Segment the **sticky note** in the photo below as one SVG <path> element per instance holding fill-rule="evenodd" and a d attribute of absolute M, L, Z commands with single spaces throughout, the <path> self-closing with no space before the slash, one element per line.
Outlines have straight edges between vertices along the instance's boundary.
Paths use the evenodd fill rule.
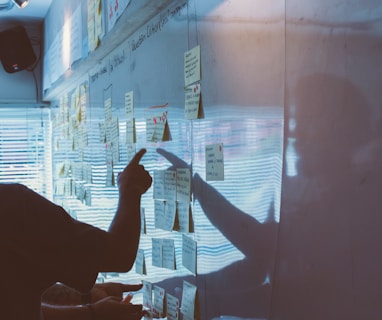
<path fill-rule="evenodd" d="M 184 53 L 184 69 L 185 85 L 188 86 L 192 84 L 201 80 L 201 69 L 200 46 L 197 46 L 192 49 Z"/>
<path fill-rule="evenodd" d="M 162 112 L 156 115 L 152 116 L 146 118 L 146 138 L 148 142 L 152 142 L 167 141 L 169 140 L 168 131 L 167 115 L 167 111 Z"/>
<path fill-rule="evenodd" d="M 135 269 L 138 274 L 145 275 L 147 274 L 146 267 L 145 257 L 144 250 L 142 249 L 138 249 L 135 264 Z"/>
<path fill-rule="evenodd" d="M 177 184 L 176 175 L 176 171 L 172 170 L 166 170 L 164 173 L 164 196 L 165 200 L 172 201 L 176 202 L 176 188 Z"/>
<path fill-rule="evenodd" d="M 134 116 L 134 96 L 133 91 L 131 91 L 125 93 L 125 108 L 126 118 L 129 119 L 133 118 Z"/>
<path fill-rule="evenodd" d="M 179 320 L 179 312 L 180 306 L 179 299 L 172 295 L 168 293 L 166 295 L 167 316 L 167 320 Z"/>
<path fill-rule="evenodd" d="M 197 245 L 196 241 L 195 241 L 189 237 L 183 234 L 182 239 L 182 263 L 184 267 L 185 267 L 194 274 L 196 274 L 196 265 L 197 249 Z"/>
<path fill-rule="evenodd" d="M 197 287 L 186 281 L 183 281 L 182 301 L 181 306 L 181 312 L 183 315 L 183 320 L 194 320 L 195 318 L 195 311 L 196 301 Z"/>
<path fill-rule="evenodd" d="M 175 251 L 175 247 L 174 240 L 172 239 L 163 239 L 163 267 L 171 270 L 175 270 L 176 268 Z"/>
<path fill-rule="evenodd" d="M 176 171 L 176 200 L 179 202 L 186 202 L 188 203 L 191 199 L 191 173 L 189 168 L 178 168 Z"/>
<path fill-rule="evenodd" d="M 161 229 L 165 229 L 165 202 L 162 200 L 154 200 L 154 218 L 155 228 Z"/>
<path fill-rule="evenodd" d="M 152 265 L 158 267 L 162 267 L 163 263 L 162 264 L 163 260 L 162 243 L 162 239 L 156 238 L 152 238 Z"/>
<path fill-rule="evenodd" d="M 153 285 L 151 282 L 144 280 L 142 280 L 143 288 L 142 287 L 143 299 L 143 306 L 149 310 L 152 310 L 153 305 L 152 300 L 152 293 Z"/>
<path fill-rule="evenodd" d="M 104 102 L 104 107 L 105 121 L 110 121 L 112 118 L 112 102 L 111 98 L 107 98 Z"/>
<path fill-rule="evenodd" d="M 224 165 L 223 148 L 223 144 L 221 143 L 219 144 L 215 144 L 207 145 L 205 149 L 206 181 L 224 181 Z"/>
<path fill-rule="evenodd" d="M 176 221 L 177 223 L 176 228 L 174 225 L 174 228 L 180 232 L 187 233 L 192 231 L 191 224 L 191 208 L 189 200 L 188 202 L 178 202 L 177 205 L 177 217 Z"/>
<path fill-rule="evenodd" d="M 199 84 L 194 84 L 196 85 L 191 85 L 187 87 L 186 86 L 185 95 L 185 119 L 190 119 L 188 120 L 201 118 L 201 85 Z"/>
<path fill-rule="evenodd" d="M 135 119 L 133 118 L 131 119 L 126 120 L 126 142 L 127 144 L 131 144 L 136 143 L 136 134 L 135 123 Z"/>
<path fill-rule="evenodd" d="M 118 118 L 112 118 L 114 119 L 106 120 L 105 123 L 106 137 L 106 141 L 109 142 L 113 141 L 118 140 L 119 136 L 119 123 Z"/>
<path fill-rule="evenodd" d="M 155 284 L 153 290 L 154 294 L 153 310 L 155 316 L 159 318 L 162 318 L 164 315 L 164 306 L 165 294 L 165 290 L 162 288 L 156 285 Z"/>
<path fill-rule="evenodd" d="M 166 201 L 165 204 L 165 211 L 164 218 L 163 229 L 167 231 L 171 231 L 173 230 L 176 216 L 176 202 L 174 201 Z"/>
<path fill-rule="evenodd" d="M 165 170 L 155 170 L 153 176 L 153 198 L 156 199 L 163 199 L 165 198 L 164 193 L 164 175 Z"/>
<path fill-rule="evenodd" d="M 110 146 L 106 145 L 106 186 L 108 187 L 113 186 L 115 185 L 114 180 L 113 166 L 112 157 L 112 151 Z"/>

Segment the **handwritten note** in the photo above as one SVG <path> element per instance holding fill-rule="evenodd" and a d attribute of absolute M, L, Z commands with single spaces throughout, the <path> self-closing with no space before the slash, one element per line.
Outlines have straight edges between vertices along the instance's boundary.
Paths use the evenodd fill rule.
<path fill-rule="evenodd" d="M 143 249 L 138 249 L 135 264 L 135 269 L 138 274 L 145 275 L 147 274 L 146 267 L 144 251 Z"/>
<path fill-rule="evenodd" d="M 184 267 L 185 267 L 194 274 L 196 274 L 196 265 L 197 249 L 197 245 L 196 241 L 195 241 L 189 237 L 183 234 L 182 239 L 182 263 Z"/>
<path fill-rule="evenodd" d="M 167 315 L 167 320 L 179 320 L 179 308 L 180 306 L 179 299 L 172 295 L 168 293 L 166 295 Z"/>
<path fill-rule="evenodd" d="M 163 225 L 163 229 L 168 231 L 172 231 L 173 230 L 176 216 L 176 202 L 174 201 L 166 201 L 165 204 L 165 217 Z"/>
<path fill-rule="evenodd" d="M 168 121 L 168 110 L 167 112 L 168 103 L 157 106 L 153 106 L 145 109 L 146 127 L 146 138 L 147 142 L 171 141 L 171 135 L 169 126 Z"/>
<path fill-rule="evenodd" d="M 119 139 L 119 123 L 118 118 L 112 118 L 114 119 L 106 120 L 105 121 L 106 140 L 107 144 L 108 143 Z"/>
<path fill-rule="evenodd" d="M 175 270 L 176 268 L 175 251 L 175 247 L 174 240 L 172 239 L 163 239 L 163 267 L 171 270 Z"/>
<path fill-rule="evenodd" d="M 176 202 L 176 188 L 177 184 L 176 171 L 170 170 L 166 170 L 164 173 L 164 194 L 165 200 L 172 201 Z"/>
<path fill-rule="evenodd" d="M 213 144 L 211 145 L 207 145 L 205 149 L 205 153 L 206 159 L 205 158 L 206 166 L 206 181 L 224 181 L 224 165 L 223 148 L 223 144 Z"/>
<path fill-rule="evenodd" d="M 192 119 L 196 119 L 201 118 L 200 105 L 201 107 L 201 86 L 200 84 L 197 84 L 186 87 L 185 94 L 185 118 L 190 120 Z"/>
<path fill-rule="evenodd" d="M 162 261 L 163 263 L 162 239 L 158 238 L 152 238 L 152 265 L 158 267 L 162 267 L 163 265 Z"/>
<path fill-rule="evenodd" d="M 152 310 L 153 305 L 152 300 L 152 293 L 153 285 L 151 282 L 144 280 L 142 280 L 143 288 L 142 287 L 143 299 L 143 306 L 149 310 Z"/>
<path fill-rule="evenodd" d="M 99 125 L 99 142 L 102 143 L 106 143 L 106 127 L 105 122 L 100 122 Z"/>
<path fill-rule="evenodd" d="M 106 139 L 108 146 L 110 149 L 112 153 L 112 163 L 115 164 L 119 162 L 120 160 L 119 136 L 119 123 L 118 118 L 114 118 L 109 121 L 105 121 L 106 135 Z"/>
<path fill-rule="evenodd" d="M 190 169 L 186 168 L 178 168 L 176 171 L 176 200 L 180 202 L 186 202 L 188 203 L 191 199 L 191 174 Z"/>
<path fill-rule="evenodd" d="M 159 318 L 162 318 L 164 315 L 164 306 L 165 294 L 165 290 L 162 288 L 156 285 L 154 285 L 154 294 L 153 311 L 155 316 Z"/>
<path fill-rule="evenodd" d="M 112 117 L 112 100 L 111 98 L 107 98 L 104 102 L 104 107 L 105 121 L 111 121 Z"/>
<path fill-rule="evenodd" d="M 134 96 L 133 91 L 131 91 L 125 93 L 125 108 L 126 118 L 129 119 L 133 118 L 134 116 Z"/>
<path fill-rule="evenodd" d="M 200 81 L 201 77 L 201 67 L 200 50 L 200 46 L 196 46 L 196 47 L 192 49 L 189 51 L 185 52 L 184 57 L 184 67 L 185 85 L 188 86 L 196 82 Z"/>
<path fill-rule="evenodd" d="M 164 178 L 165 170 L 156 170 L 154 171 L 153 184 L 153 198 L 156 199 L 164 199 Z"/>
<path fill-rule="evenodd" d="M 148 142 L 168 141 L 169 138 L 167 134 L 166 130 L 168 126 L 167 121 L 167 111 L 157 115 L 146 118 L 146 137 Z"/>
<path fill-rule="evenodd" d="M 136 137 L 135 122 L 135 118 L 126 120 L 126 142 L 127 144 L 131 144 L 136 143 Z"/>
<path fill-rule="evenodd" d="M 191 209 L 190 202 L 178 202 L 177 205 L 177 215 L 178 219 L 177 220 L 177 225 L 173 228 L 180 232 L 187 233 L 192 231 L 191 224 Z"/>
<path fill-rule="evenodd" d="M 161 229 L 165 229 L 165 201 L 155 199 L 154 202 L 154 215 L 155 221 L 154 219 L 155 227 L 156 228 Z"/>
<path fill-rule="evenodd" d="M 197 287 L 186 281 L 183 281 L 182 301 L 181 306 L 181 312 L 183 315 L 183 320 L 194 320 L 196 314 L 195 309 L 196 303 Z"/>

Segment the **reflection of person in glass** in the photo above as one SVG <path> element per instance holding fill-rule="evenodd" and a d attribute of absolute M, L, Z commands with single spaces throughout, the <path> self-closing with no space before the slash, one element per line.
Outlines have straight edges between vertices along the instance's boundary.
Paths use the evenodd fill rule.
<path fill-rule="evenodd" d="M 176 288 L 181 288 L 183 279 L 197 285 L 200 299 L 205 302 L 204 310 L 200 310 L 203 319 L 209 319 L 222 315 L 229 315 L 245 317 L 265 317 L 269 314 L 270 300 L 270 284 L 272 277 L 277 225 L 272 218 L 264 223 L 260 223 L 249 215 L 234 206 L 214 188 L 203 180 L 196 172 L 192 180 L 192 190 L 195 198 L 199 203 L 204 212 L 213 225 L 220 230 L 223 235 L 245 255 L 244 259 L 236 262 L 218 271 L 208 274 L 194 277 L 169 279 L 157 284 L 167 289 L 169 293 Z M 156 150 L 172 164 L 172 169 L 188 167 L 187 163 L 170 153 L 162 149 Z M 269 217 L 273 217 L 273 206 L 269 213 Z"/>
<path fill-rule="evenodd" d="M 289 134 L 296 139 L 295 147 L 299 161 L 297 167 L 298 174 L 294 177 L 286 177 L 283 182 L 282 215 L 280 222 L 279 262 L 273 297 L 277 312 L 275 318 L 292 319 L 327 319 L 376 318 L 372 310 L 380 312 L 380 304 L 371 301 L 379 301 L 381 285 L 380 279 L 381 259 L 376 259 L 382 242 L 380 193 L 381 189 L 381 162 L 375 162 L 375 156 L 367 146 L 371 143 L 375 147 L 375 139 L 372 131 L 372 113 L 365 98 L 359 88 L 348 80 L 328 74 L 319 73 L 305 76 L 298 81 L 293 98 L 297 110 L 289 116 L 295 119 L 295 129 Z M 355 315 L 354 311 L 363 304 L 370 314 Z M 377 140 L 381 141 L 381 134 Z"/>

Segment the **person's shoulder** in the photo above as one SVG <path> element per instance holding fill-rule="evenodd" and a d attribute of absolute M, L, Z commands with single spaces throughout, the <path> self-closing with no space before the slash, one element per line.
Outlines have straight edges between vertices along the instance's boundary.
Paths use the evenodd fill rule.
<path fill-rule="evenodd" d="M 24 184 L 18 183 L 0 183 L 0 193 L 6 194 L 4 193 L 9 192 L 20 192 L 20 191 L 28 189 Z"/>

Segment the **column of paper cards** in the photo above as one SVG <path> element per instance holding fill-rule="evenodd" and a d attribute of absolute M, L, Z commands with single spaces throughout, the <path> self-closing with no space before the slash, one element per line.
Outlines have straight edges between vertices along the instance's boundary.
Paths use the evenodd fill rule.
<path fill-rule="evenodd" d="M 201 53 L 200 46 L 197 46 L 192 49 L 184 53 L 184 70 L 185 92 L 185 109 L 184 113 L 186 119 L 195 119 L 202 118 L 201 97 L 201 86 L 200 82 L 201 78 Z"/>

